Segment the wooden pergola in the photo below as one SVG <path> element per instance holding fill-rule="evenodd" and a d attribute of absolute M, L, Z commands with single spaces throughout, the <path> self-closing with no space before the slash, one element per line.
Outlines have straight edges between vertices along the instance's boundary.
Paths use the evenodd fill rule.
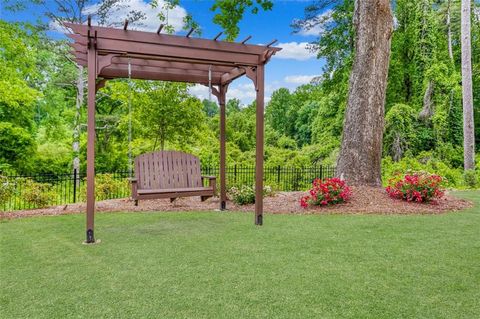
<path fill-rule="evenodd" d="M 220 33 L 212 40 L 191 37 L 192 30 L 185 36 L 161 34 L 162 24 L 156 33 L 128 30 L 127 20 L 122 29 L 92 26 L 89 18 L 88 25 L 80 24 L 64 23 L 74 33 L 66 35 L 74 40 L 72 53 L 75 57 L 77 63 L 88 69 L 87 172 L 87 196 L 86 229 L 87 243 L 95 243 L 94 230 L 95 198 L 94 178 L 95 174 L 95 94 L 110 79 L 129 77 L 129 64 L 131 78 L 138 79 L 195 83 L 210 86 L 220 105 L 220 210 L 226 209 L 226 114 L 225 110 L 226 94 L 229 84 L 236 79 L 244 75 L 253 81 L 256 92 L 256 136 L 255 225 L 263 225 L 263 207 L 264 105 L 264 81 L 265 65 L 280 48 L 271 47 L 276 41 L 266 45 L 254 45 L 246 44 L 250 37 L 239 43 L 219 41 Z"/>

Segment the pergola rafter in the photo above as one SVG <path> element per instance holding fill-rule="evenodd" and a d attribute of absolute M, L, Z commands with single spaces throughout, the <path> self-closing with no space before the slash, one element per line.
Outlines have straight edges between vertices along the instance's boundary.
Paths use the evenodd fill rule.
<path fill-rule="evenodd" d="M 161 34 L 162 24 L 155 33 L 128 30 L 128 22 L 120 29 L 92 26 L 89 18 L 88 25 L 65 23 L 66 27 L 71 29 L 73 33 L 66 35 L 74 40 L 71 53 L 75 56 L 75 62 L 88 68 L 87 175 L 87 243 L 95 242 L 93 233 L 94 227 L 95 198 L 94 183 L 95 170 L 94 166 L 95 158 L 94 146 L 95 140 L 95 93 L 109 79 L 129 77 L 129 65 L 131 71 L 130 76 L 135 79 L 156 80 L 194 83 L 205 85 L 212 85 L 212 93 L 217 97 L 220 107 L 220 210 L 226 209 L 226 141 L 225 137 L 226 127 L 226 114 L 225 107 L 228 85 L 237 78 L 245 75 L 253 81 L 257 95 L 256 102 L 256 183 L 255 225 L 262 225 L 263 203 L 264 109 L 264 66 L 280 48 L 270 47 L 276 40 L 266 45 L 251 45 L 245 43 L 252 38 L 249 36 L 240 43 L 219 41 L 220 33 L 212 40 L 192 38 L 193 29 L 184 37 L 180 36 Z"/>

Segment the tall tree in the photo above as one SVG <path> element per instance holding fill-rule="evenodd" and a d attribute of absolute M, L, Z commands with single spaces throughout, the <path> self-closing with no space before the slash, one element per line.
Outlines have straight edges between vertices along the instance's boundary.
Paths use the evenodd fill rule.
<path fill-rule="evenodd" d="M 462 82 L 463 104 L 463 120 L 464 142 L 464 170 L 471 170 L 475 169 L 475 145 L 474 128 L 473 105 L 472 73 L 471 42 L 471 0 L 462 0 L 461 9 L 461 34 L 462 68 Z"/>
<path fill-rule="evenodd" d="M 290 92 L 287 88 L 281 88 L 281 89 L 274 91 L 271 97 L 271 99 L 267 105 L 265 115 L 267 123 L 270 124 L 273 129 L 284 135 L 288 135 L 290 132 L 288 131 L 289 123 L 290 125 L 287 115 L 291 107 L 291 102 L 292 98 Z"/>
<path fill-rule="evenodd" d="M 350 87 L 339 159 L 337 165 L 337 171 L 340 176 L 348 180 L 351 184 L 381 186 L 381 167 L 382 141 L 384 126 L 385 101 L 390 53 L 391 38 L 393 30 L 393 19 L 389 0 L 365 0 L 355 2 L 353 23 L 355 30 L 355 57 L 350 78 Z"/>
<path fill-rule="evenodd" d="M 122 22 L 120 21 L 111 21 L 112 13 L 126 7 L 124 0 L 101 0 L 96 3 L 90 0 L 57 0 L 53 1 L 43 0 L 31 0 L 27 1 L 19 0 L 2 0 L 8 9 L 16 11 L 25 9 L 28 4 L 40 6 L 48 20 L 43 24 L 44 29 L 53 27 L 63 29 L 62 22 L 81 23 L 85 23 L 89 15 L 94 15 L 100 25 L 114 25 Z M 73 84 L 76 88 L 75 116 L 73 126 L 73 142 L 72 146 L 74 155 L 73 164 L 73 169 L 79 170 L 80 166 L 79 154 L 80 148 L 80 120 L 81 108 L 84 102 L 84 83 L 85 83 L 83 66 L 78 65 L 78 72 Z M 137 22 L 145 19 L 145 13 L 135 10 L 130 10 L 126 18 L 131 22 Z"/>
<path fill-rule="evenodd" d="M 34 81 L 38 76 L 36 65 L 38 58 L 38 53 L 36 49 L 37 35 L 28 27 L 8 23 L 0 19 L 0 168 L 12 168 L 18 171 L 25 171 L 30 168 L 28 164 L 32 162 L 30 157 L 35 149 L 35 142 L 32 136 L 35 128 L 34 123 L 35 104 L 41 93 L 34 86 Z"/>
<path fill-rule="evenodd" d="M 176 143 L 181 146 L 196 139 L 200 128 L 204 120 L 203 105 L 198 99 L 193 97 L 188 94 L 188 85 L 181 83 L 144 81 L 142 82 L 135 82 L 133 103 L 134 103 L 135 114 L 143 125 L 139 130 L 141 135 L 147 138 L 154 140 L 153 150 L 157 149 L 164 150 L 167 142 Z"/>

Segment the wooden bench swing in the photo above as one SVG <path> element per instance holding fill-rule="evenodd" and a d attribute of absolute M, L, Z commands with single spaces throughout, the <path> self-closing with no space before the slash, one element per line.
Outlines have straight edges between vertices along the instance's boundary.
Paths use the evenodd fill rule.
<path fill-rule="evenodd" d="M 134 178 L 130 178 L 132 194 L 131 197 L 134 201 L 135 206 L 138 206 L 138 200 L 144 200 L 170 198 L 171 202 L 180 197 L 187 197 L 200 196 L 202 202 L 209 198 L 214 196 L 216 191 L 216 176 L 201 176 L 200 162 L 199 158 L 193 155 L 178 151 L 162 151 L 164 150 L 142 154 L 136 157 L 133 164 L 134 168 Z M 129 156 L 130 176 L 132 176 L 131 168 L 132 166 L 132 151 L 131 147 L 132 133 L 131 121 L 132 111 L 132 96 L 129 84 L 128 104 L 129 114 L 129 134 L 128 138 L 129 148 Z M 131 82 L 131 64 L 129 59 L 128 64 L 128 78 L 130 84 Z M 208 179 L 208 184 L 206 187 L 204 181 Z M 211 71 L 209 71 L 209 79 L 211 78 Z M 209 80 L 209 88 L 211 89 L 211 83 Z"/>
<path fill-rule="evenodd" d="M 199 159 L 193 155 L 177 151 L 158 151 L 140 155 L 134 159 L 134 164 L 135 178 L 131 178 L 132 194 L 132 198 L 137 206 L 139 200 L 170 198 L 171 202 L 180 197 L 200 196 L 202 201 L 214 196 L 216 189 L 216 176 L 201 176 L 200 165 Z M 208 180 L 208 186 L 204 186 L 206 180 Z"/>

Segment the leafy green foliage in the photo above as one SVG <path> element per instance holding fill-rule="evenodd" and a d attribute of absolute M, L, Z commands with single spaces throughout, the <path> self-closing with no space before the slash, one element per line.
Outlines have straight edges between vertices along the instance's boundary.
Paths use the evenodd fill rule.
<path fill-rule="evenodd" d="M 208 117 L 212 117 L 218 114 L 219 113 L 219 109 L 217 104 L 207 99 L 205 99 L 202 101 L 203 107 L 203 111 L 206 115 Z"/>
<path fill-rule="evenodd" d="M 309 45 L 311 50 L 317 52 L 319 58 L 326 58 L 326 63 L 324 69 L 326 79 L 333 71 L 341 73 L 350 68 L 353 60 L 354 42 L 354 32 L 352 23 L 354 4 L 354 0 L 329 0 L 327 1 L 317 0 L 305 7 L 305 18 L 296 20 L 293 22 L 292 26 L 297 33 L 310 30 L 315 28 L 322 31 L 318 35 L 318 39 Z"/>
<path fill-rule="evenodd" d="M 477 177 L 478 174 L 474 171 L 476 170 L 468 170 L 464 172 L 464 179 L 465 185 L 469 188 L 476 188 L 479 182 L 479 181 Z"/>
<path fill-rule="evenodd" d="M 113 174 L 106 173 L 104 174 L 96 174 L 95 179 L 95 194 L 96 200 L 101 200 L 110 199 L 116 197 L 113 195 L 124 193 L 126 194 L 129 193 L 129 183 L 127 179 L 122 179 L 114 178 Z M 79 201 L 86 201 L 86 183 L 83 183 L 80 189 L 79 194 Z"/>
<path fill-rule="evenodd" d="M 39 71 L 36 67 L 37 55 L 37 51 L 35 47 L 36 41 L 35 37 L 30 38 L 28 27 L 23 27 L 0 20 L 0 122 L 8 122 L 31 131 L 33 127 L 34 102 L 41 95 L 38 91 L 30 86 L 34 83 L 27 81 L 28 78 L 34 79 Z"/>
<path fill-rule="evenodd" d="M 255 192 L 252 186 L 243 185 L 238 188 L 234 187 L 229 190 L 229 194 L 231 197 L 233 202 L 238 205 L 244 205 L 251 204 L 255 203 Z"/>
<path fill-rule="evenodd" d="M 445 177 L 447 186 L 451 188 L 469 188 L 470 186 L 465 183 L 463 169 L 461 168 L 455 168 L 438 159 L 428 152 L 424 152 L 416 157 L 403 157 L 400 161 L 396 162 L 389 157 L 384 158 L 382 162 L 382 180 L 385 182 L 399 174 L 405 174 L 409 172 L 419 172 L 421 171 Z"/>
<path fill-rule="evenodd" d="M 385 120 L 385 124 L 384 145 L 386 154 L 392 156 L 393 159 L 397 161 L 403 157 L 404 153 L 408 151 L 416 138 L 414 123 L 416 119 L 415 112 L 410 106 L 403 104 L 396 104 L 390 108 L 390 109 L 386 115 Z"/>
<path fill-rule="evenodd" d="M 247 0 L 216 0 L 212 6 L 211 11 L 217 12 L 213 18 L 213 22 L 221 26 L 225 32 L 227 41 L 234 41 L 237 37 L 240 31 L 238 24 L 242 19 L 245 13 L 245 10 L 250 8 L 250 12 L 253 14 L 257 14 L 260 8 L 266 11 L 273 9 L 273 1 L 269 0 Z"/>
<path fill-rule="evenodd" d="M 290 124 L 287 115 L 291 107 L 292 101 L 292 97 L 289 90 L 285 88 L 281 88 L 281 89 L 274 91 L 271 97 L 270 101 L 267 105 L 265 114 L 266 120 L 273 129 L 281 134 L 285 134 L 286 135 L 291 133 L 289 129 Z"/>
<path fill-rule="evenodd" d="M 56 193 L 53 189 L 51 185 L 47 183 L 40 183 L 36 182 L 31 179 L 25 179 L 23 182 L 23 186 L 24 188 L 22 192 L 24 201 L 32 206 L 37 208 L 41 208 L 49 206 L 55 199 Z"/>
<path fill-rule="evenodd" d="M 28 131 L 21 127 L 16 126 L 11 123 L 5 122 L 0 122 L 0 163 L 9 163 L 16 169 L 26 171 L 31 167 L 30 157 L 34 154 L 35 147 L 35 143 Z"/>
<path fill-rule="evenodd" d="M 194 141 L 204 119 L 203 106 L 199 100 L 189 95 L 187 91 L 187 85 L 178 83 L 172 83 L 136 82 L 135 87 L 134 102 L 135 114 L 138 118 L 140 124 L 138 130 L 141 136 L 154 140 L 153 149 L 159 148 L 163 151 L 166 142 L 174 142 L 181 145 Z"/>
<path fill-rule="evenodd" d="M 228 192 L 229 195 L 234 203 L 238 205 L 246 205 L 255 203 L 255 188 L 251 186 L 246 185 L 242 185 L 239 187 L 232 187 Z M 263 196 L 273 196 L 274 194 L 270 186 L 264 186 L 263 191 Z"/>
<path fill-rule="evenodd" d="M 0 205 L 2 205 L 8 201 L 13 195 L 15 190 L 14 184 L 5 176 L 0 175 Z"/>

